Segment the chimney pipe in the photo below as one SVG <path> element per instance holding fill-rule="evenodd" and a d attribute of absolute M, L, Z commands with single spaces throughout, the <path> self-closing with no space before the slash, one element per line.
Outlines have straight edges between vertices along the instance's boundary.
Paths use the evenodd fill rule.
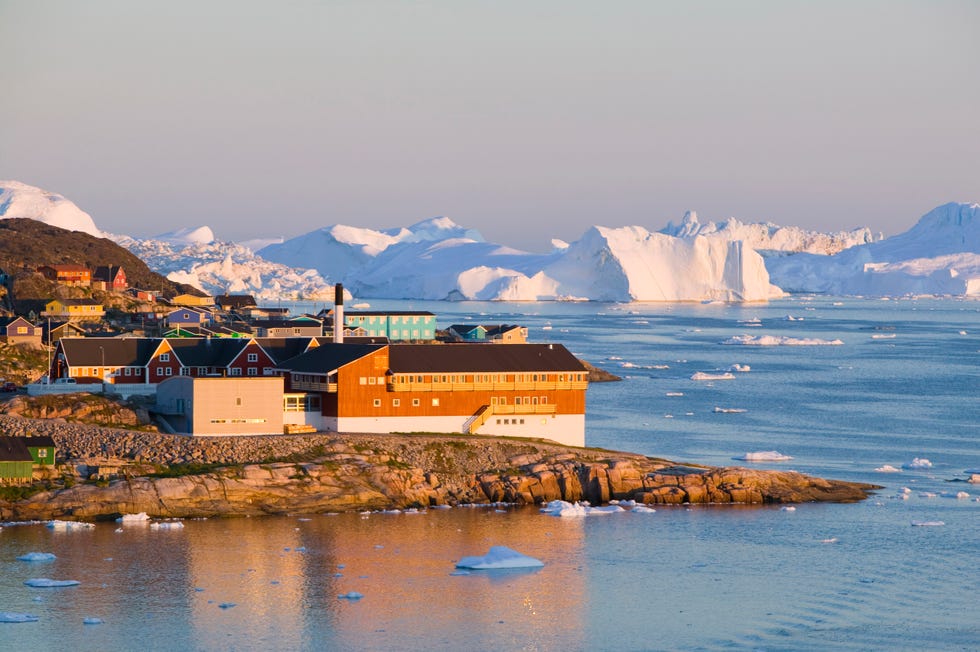
<path fill-rule="evenodd" d="M 344 317 L 343 296 L 343 287 L 341 283 L 335 284 L 335 306 L 333 320 L 333 342 L 338 344 L 343 343 Z"/>

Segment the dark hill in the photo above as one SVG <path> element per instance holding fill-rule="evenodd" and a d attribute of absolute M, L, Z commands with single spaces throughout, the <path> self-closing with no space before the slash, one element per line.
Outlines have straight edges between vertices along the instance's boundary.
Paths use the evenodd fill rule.
<path fill-rule="evenodd" d="M 159 292 L 167 298 L 183 293 L 200 294 L 198 290 L 187 285 L 174 283 L 163 276 L 150 270 L 144 262 L 122 247 L 107 239 L 95 237 L 86 233 L 64 229 L 26 218 L 0 219 L 0 269 L 15 279 L 23 278 L 34 273 L 38 266 L 54 264 L 79 264 L 93 268 L 106 265 L 118 265 L 124 268 L 130 286 Z M 39 298 L 23 296 L 17 299 Z"/>

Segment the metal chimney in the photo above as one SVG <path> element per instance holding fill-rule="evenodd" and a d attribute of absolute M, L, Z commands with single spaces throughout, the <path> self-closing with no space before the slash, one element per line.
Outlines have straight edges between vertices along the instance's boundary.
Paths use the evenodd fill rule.
<path fill-rule="evenodd" d="M 344 319 L 343 294 L 343 287 L 341 283 L 335 284 L 335 306 L 333 318 L 333 341 L 338 344 L 343 343 Z"/>

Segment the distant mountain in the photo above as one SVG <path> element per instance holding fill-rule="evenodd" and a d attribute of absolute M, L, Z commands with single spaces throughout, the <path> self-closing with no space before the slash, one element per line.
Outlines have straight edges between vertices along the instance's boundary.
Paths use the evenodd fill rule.
<path fill-rule="evenodd" d="M 71 231 L 80 231 L 96 237 L 103 235 L 90 216 L 64 197 L 17 181 L 6 180 L 0 182 L 0 219 L 9 218 L 28 218 Z"/>
<path fill-rule="evenodd" d="M 774 282 L 791 292 L 813 292 L 843 295 L 881 296 L 926 295 L 980 296 L 980 204 L 948 203 L 927 213 L 910 230 L 882 241 L 850 248 L 830 257 L 804 253 L 766 260 Z"/>

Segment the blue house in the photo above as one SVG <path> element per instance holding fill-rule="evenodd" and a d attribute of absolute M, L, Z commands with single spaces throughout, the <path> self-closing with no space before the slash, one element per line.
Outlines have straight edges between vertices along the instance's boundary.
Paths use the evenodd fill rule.
<path fill-rule="evenodd" d="M 346 311 L 344 315 L 344 327 L 345 335 L 372 337 L 386 337 L 390 342 L 403 341 L 430 341 L 435 339 L 436 321 L 436 314 L 426 311 Z M 332 333 L 333 322 L 331 310 L 329 320 L 329 327 Z"/>
<path fill-rule="evenodd" d="M 176 309 L 167 314 L 166 321 L 167 325 L 171 327 L 198 327 L 210 325 L 212 321 L 212 314 L 208 311 L 190 307 L 184 306 Z"/>

